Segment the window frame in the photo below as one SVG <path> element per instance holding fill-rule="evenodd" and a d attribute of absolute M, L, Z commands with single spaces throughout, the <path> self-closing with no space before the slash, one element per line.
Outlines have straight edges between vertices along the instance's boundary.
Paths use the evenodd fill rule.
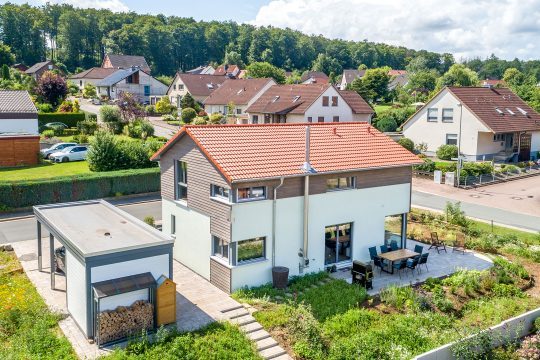
<path fill-rule="evenodd" d="M 171 214 L 171 219 L 170 234 L 172 235 L 176 235 L 176 216 L 173 214 Z"/>
<path fill-rule="evenodd" d="M 442 111 L 442 115 L 441 113 L 442 118 L 442 122 L 445 123 L 452 123 L 454 122 L 453 113 L 454 108 L 443 108 Z M 449 111 L 452 113 L 451 117 L 445 116 L 445 111 Z"/>
<path fill-rule="evenodd" d="M 214 184 L 211 184 L 210 195 L 211 198 L 216 200 L 223 201 L 230 203 L 232 202 L 232 190 L 223 186 L 218 185 Z M 220 190 L 218 189 L 222 189 L 228 192 L 228 196 L 224 196 L 215 190 Z"/>
<path fill-rule="evenodd" d="M 438 108 L 428 108 L 427 111 L 427 121 L 430 122 L 438 122 Z M 435 112 L 435 117 L 434 117 L 429 113 L 434 112 Z"/>
<path fill-rule="evenodd" d="M 339 116 L 337 115 L 335 116 L 333 116 L 333 122 L 339 122 L 340 120 Z"/>
<path fill-rule="evenodd" d="M 493 138 L 493 142 L 505 142 L 506 140 L 506 134 L 502 133 L 497 133 L 499 134 L 494 134 Z"/>
<path fill-rule="evenodd" d="M 327 192 L 338 191 L 356 189 L 356 176 L 351 176 L 341 177 L 337 177 L 327 178 L 326 181 L 326 190 Z M 345 179 L 347 184 L 349 181 L 348 179 L 350 179 L 350 184 L 349 186 L 340 187 L 340 181 L 341 179 Z M 329 181 L 336 180 L 337 178 L 337 187 L 333 188 L 331 188 L 327 185 L 329 185 Z"/>
<path fill-rule="evenodd" d="M 247 187 L 237 188 L 235 192 L 235 194 L 236 202 L 239 203 L 255 201 L 266 200 L 268 195 L 266 186 L 250 186 L 252 187 Z M 244 189 L 248 189 L 248 195 L 254 188 L 259 188 L 263 189 L 263 196 L 261 197 L 254 197 L 256 198 L 250 197 L 240 199 L 239 195 L 239 191 Z"/>
<path fill-rule="evenodd" d="M 331 105 L 332 107 L 336 107 L 339 106 L 338 101 L 338 96 L 332 96 L 331 99 Z"/>
<path fill-rule="evenodd" d="M 235 266 L 239 266 L 248 264 L 256 262 L 265 261 L 267 254 L 266 248 L 267 242 L 266 235 L 261 237 L 256 237 L 242 240 L 234 242 L 235 246 L 234 247 L 234 252 L 235 258 L 233 264 Z M 261 256 L 244 260 L 240 260 L 238 255 L 240 246 L 244 243 L 250 241 L 262 241 L 262 252 Z"/>
<path fill-rule="evenodd" d="M 183 201 L 187 202 L 188 190 L 187 176 L 188 166 L 187 162 L 180 160 L 176 160 L 175 163 L 175 200 L 179 201 Z M 185 197 L 179 197 L 179 189 L 180 187 L 184 188 Z M 180 169 L 182 169 L 182 175 L 183 181 L 180 181 Z"/>
<path fill-rule="evenodd" d="M 458 145 L 458 135 L 456 134 L 451 133 L 447 133 L 446 135 L 445 142 L 446 145 Z M 447 142 L 450 140 L 455 140 L 456 143 L 455 144 L 451 144 Z M 450 137 L 454 137 L 456 138 L 449 139 L 449 135 Z"/>
<path fill-rule="evenodd" d="M 259 116 L 257 115 L 252 115 L 251 123 L 254 124 L 258 124 L 259 122 Z"/>
<path fill-rule="evenodd" d="M 322 96 L 322 106 L 325 107 L 329 107 L 330 101 L 329 96 Z"/>
<path fill-rule="evenodd" d="M 323 116 L 318 116 L 317 122 L 320 123 L 324 123 L 325 121 L 325 117 Z"/>
<path fill-rule="evenodd" d="M 312 116 L 308 116 L 307 118 L 307 122 L 312 123 L 313 121 L 313 120 Z"/>
<path fill-rule="evenodd" d="M 217 236 L 213 235 L 212 236 L 212 256 L 214 256 L 223 260 L 230 264 L 231 258 L 231 242 L 229 242 Z M 226 252 L 226 256 L 224 253 Z M 223 250 L 225 250 L 226 247 L 226 251 Z M 219 252 L 218 250 L 219 247 Z"/>

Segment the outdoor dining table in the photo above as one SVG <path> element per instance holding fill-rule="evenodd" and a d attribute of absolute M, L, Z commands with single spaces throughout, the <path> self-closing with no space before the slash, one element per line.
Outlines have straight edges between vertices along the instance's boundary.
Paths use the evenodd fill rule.
<path fill-rule="evenodd" d="M 392 274 L 394 273 L 393 262 L 400 260 L 411 258 L 412 258 L 419 255 L 419 253 L 413 251 L 408 249 L 400 249 L 398 250 L 392 251 L 380 254 L 379 257 L 388 261 L 388 267 L 392 270 L 390 271 L 386 270 L 382 268 L 380 269 L 388 273 Z"/>

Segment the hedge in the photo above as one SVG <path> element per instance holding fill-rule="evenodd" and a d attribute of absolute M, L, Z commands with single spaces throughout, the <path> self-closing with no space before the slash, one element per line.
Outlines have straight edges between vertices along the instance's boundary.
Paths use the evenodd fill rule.
<path fill-rule="evenodd" d="M 0 183 L 0 208 L 20 208 L 29 207 L 34 205 L 85 200 L 124 195 L 160 191 L 160 168 L 146 168 L 148 169 L 124 170 L 105 172 L 98 172 L 66 177 L 58 177 L 49 179 Z"/>
<path fill-rule="evenodd" d="M 85 112 L 80 112 L 78 113 L 38 113 L 38 124 L 40 128 L 44 127 L 46 123 L 57 122 L 61 122 L 65 124 L 69 127 L 77 127 L 77 122 L 85 120 Z"/>

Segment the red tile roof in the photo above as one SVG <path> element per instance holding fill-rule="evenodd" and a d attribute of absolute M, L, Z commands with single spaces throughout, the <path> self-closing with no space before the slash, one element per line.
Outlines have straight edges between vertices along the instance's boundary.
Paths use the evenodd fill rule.
<path fill-rule="evenodd" d="M 305 161 L 305 149 L 306 129 L 310 128 L 310 163 L 317 173 L 330 173 L 378 168 L 405 166 L 423 163 L 419 158 L 367 123 L 319 123 L 310 125 L 302 124 L 217 125 L 209 126 L 185 126 L 153 156 L 151 160 L 156 160 L 184 135 L 192 138 L 197 145 L 222 174 L 231 182 L 237 182 L 282 177 L 303 176 L 306 172 L 301 168 Z"/>
<path fill-rule="evenodd" d="M 256 79 L 229 79 L 223 82 L 221 86 L 210 94 L 210 95 L 204 102 L 205 105 L 225 105 L 232 101 L 236 105 L 241 105 L 248 104 L 252 99 L 256 95 L 270 82 L 275 83 L 272 79 L 266 78 L 258 78 Z"/>
<path fill-rule="evenodd" d="M 185 85 L 189 93 L 194 96 L 209 96 L 211 92 L 217 89 L 224 81 L 228 79 L 227 77 L 207 74 L 200 74 L 178 73 L 177 75 L 182 81 Z"/>
<path fill-rule="evenodd" d="M 117 69 L 113 68 L 108 68 L 94 67 L 76 74 L 75 74 L 69 78 L 72 79 L 103 79 L 117 71 Z"/>
<path fill-rule="evenodd" d="M 216 68 L 214 73 L 212 74 L 215 75 L 223 75 L 229 74 L 236 75 L 240 70 L 238 66 L 236 65 L 228 65 L 226 69 L 225 66 L 226 65 L 221 65 Z"/>
<path fill-rule="evenodd" d="M 489 128 L 495 133 L 540 130 L 540 115 L 519 97 L 508 88 L 465 87 L 448 87 L 449 91 Z M 522 109 L 526 114 L 524 114 L 518 109 Z M 498 112 L 498 108 L 502 113 Z"/>
<path fill-rule="evenodd" d="M 311 104 L 328 89 L 332 85 L 326 84 L 292 84 L 290 85 L 275 85 L 271 87 L 248 108 L 245 112 L 252 113 L 266 113 L 283 114 L 287 113 L 300 114 L 304 114 Z"/>
<path fill-rule="evenodd" d="M 301 82 L 304 82 L 310 79 L 312 79 L 317 83 L 322 84 L 326 84 L 329 82 L 329 78 L 324 72 L 316 71 L 309 71 L 304 74 L 301 78 Z"/>
<path fill-rule="evenodd" d="M 388 75 L 391 76 L 406 75 L 407 73 L 407 71 L 405 70 L 395 70 L 391 69 L 390 71 L 389 69 Z"/>
<path fill-rule="evenodd" d="M 375 112 L 372 107 L 355 91 L 341 90 L 339 93 L 345 101 L 351 108 L 353 113 L 358 114 L 371 114 Z"/>

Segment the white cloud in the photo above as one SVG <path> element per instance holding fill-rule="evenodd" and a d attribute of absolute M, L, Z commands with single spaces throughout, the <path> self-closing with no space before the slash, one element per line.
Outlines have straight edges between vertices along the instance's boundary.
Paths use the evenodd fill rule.
<path fill-rule="evenodd" d="M 40 0 L 41 3 L 45 4 L 46 2 L 62 4 L 69 4 L 81 8 L 109 9 L 109 10 L 117 12 L 125 12 L 129 11 L 129 7 L 120 0 Z"/>
<path fill-rule="evenodd" d="M 310 34 L 321 34 L 328 37 L 359 41 L 366 40 L 404 46 L 411 48 L 453 53 L 458 60 L 463 57 L 488 56 L 492 53 L 502 58 L 511 59 L 518 57 L 526 59 L 539 57 L 539 47 L 537 41 L 540 31 L 540 0 L 351 0 L 272 0 L 268 5 L 262 6 L 252 23 L 258 25 L 270 25 L 278 27 L 289 27 Z"/>

